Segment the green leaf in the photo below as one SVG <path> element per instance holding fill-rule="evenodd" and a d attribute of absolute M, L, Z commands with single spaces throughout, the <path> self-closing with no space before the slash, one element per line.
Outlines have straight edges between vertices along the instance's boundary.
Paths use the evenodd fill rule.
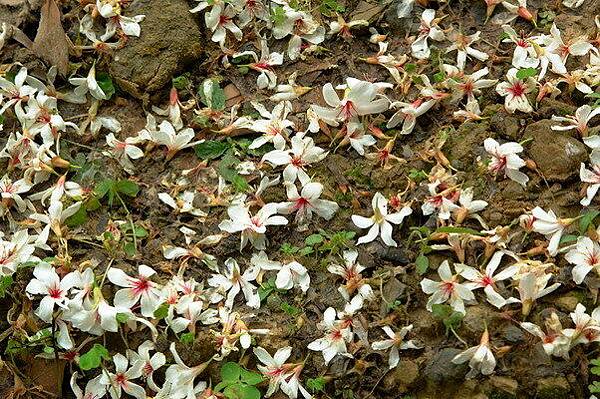
<path fill-rule="evenodd" d="M 587 98 L 589 98 L 600 99 L 600 93 L 594 92 L 592 93 L 590 93 L 584 96 Z"/>
<path fill-rule="evenodd" d="M 105 347 L 101 345 L 96 343 L 88 352 L 80 356 L 79 361 L 79 367 L 83 370 L 92 370 L 90 369 L 98 368 L 101 364 L 102 359 L 109 360 L 110 356 L 108 351 Z"/>
<path fill-rule="evenodd" d="M 573 243 L 577 241 L 578 237 L 577 235 L 563 235 L 561 238 L 559 243 L 561 244 L 568 243 Z"/>
<path fill-rule="evenodd" d="M 3 124 L 5 119 L 3 115 L 0 115 L 0 125 L 1 125 Z"/>
<path fill-rule="evenodd" d="M 222 156 L 227 150 L 229 146 L 226 142 L 214 140 L 208 140 L 193 147 L 198 158 L 204 160 L 211 160 L 216 159 Z"/>
<path fill-rule="evenodd" d="M 233 362 L 228 362 L 222 365 L 220 372 L 222 381 L 230 381 L 235 382 L 239 380 L 241 373 L 241 367 L 237 363 Z"/>
<path fill-rule="evenodd" d="M 75 214 L 74 214 L 65 220 L 65 224 L 69 227 L 75 227 L 80 226 L 84 224 L 88 221 L 88 217 L 86 207 L 82 205 Z"/>
<path fill-rule="evenodd" d="M 319 392 L 324 390 L 326 383 L 326 381 L 324 377 L 320 376 L 321 377 L 313 378 L 309 378 L 306 383 L 306 386 L 314 393 Z"/>
<path fill-rule="evenodd" d="M 7 289 L 12 285 L 13 281 L 13 280 L 12 276 L 8 275 L 0 278 L 0 298 L 4 298 L 6 295 Z"/>
<path fill-rule="evenodd" d="M 307 246 L 297 251 L 298 255 L 302 256 L 306 256 L 311 254 L 315 252 L 313 248 L 309 246 Z"/>
<path fill-rule="evenodd" d="M 134 234 L 136 237 L 137 238 L 144 238 L 148 236 L 148 233 L 146 229 L 140 226 L 134 226 Z"/>
<path fill-rule="evenodd" d="M 309 246 L 313 246 L 320 243 L 324 241 L 324 237 L 320 234 L 313 234 L 305 238 L 305 245 Z"/>
<path fill-rule="evenodd" d="M 134 182 L 129 180 L 120 180 L 116 183 L 115 188 L 118 192 L 130 197 L 136 197 L 139 191 L 139 186 Z"/>
<path fill-rule="evenodd" d="M 441 227 L 436 230 L 435 233 L 446 233 L 467 234 L 480 236 L 484 235 L 482 233 L 476 230 L 468 228 L 458 227 L 448 226 L 444 226 L 446 227 Z"/>
<path fill-rule="evenodd" d="M 94 190 L 95 196 L 100 199 L 104 197 L 111 189 L 114 185 L 114 181 L 109 179 L 105 179 L 97 184 Z"/>
<path fill-rule="evenodd" d="M 274 25 L 279 25 L 284 23 L 286 19 L 286 16 L 285 11 L 282 6 L 274 6 L 276 7 L 272 7 L 271 16 L 272 22 L 273 20 Z"/>
<path fill-rule="evenodd" d="M 600 211 L 596 210 L 588 210 L 590 211 L 586 212 L 584 216 L 579 219 L 579 232 L 584 235 L 586 231 L 587 231 L 589 226 L 593 223 L 594 219 L 599 215 L 600 215 Z"/>
<path fill-rule="evenodd" d="M 123 246 L 123 250 L 127 256 L 132 257 L 134 257 L 135 256 L 137 251 L 136 250 L 135 244 L 132 242 L 126 242 Z"/>
<path fill-rule="evenodd" d="M 262 382 L 263 381 L 263 377 L 258 373 L 241 368 L 240 376 L 240 380 L 244 383 L 248 385 L 256 385 Z"/>
<path fill-rule="evenodd" d="M 523 68 L 525 69 L 521 69 L 516 73 L 516 77 L 521 80 L 526 79 L 530 77 L 536 77 L 538 73 L 536 68 Z"/>
<path fill-rule="evenodd" d="M 231 183 L 237 192 L 244 192 L 249 191 L 250 187 L 246 180 L 241 176 L 239 174 L 234 168 L 240 161 L 233 155 L 233 151 L 229 150 L 225 155 L 219 163 L 217 170 L 220 175 L 227 181 Z"/>
<path fill-rule="evenodd" d="M 189 332 L 181 335 L 179 339 L 180 341 L 181 342 L 185 344 L 191 344 L 193 343 L 195 338 L 195 334 L 193 332 Z"/>
<path fill-rule="evenodd" d="M 229 399 L 260 399 L 261 395 L 260 391 L 256 387 L 252 386 L 239 384 L 234 384 L 236 385 L 231 385 L 226 388 L 223 393 Z"/>
<path fill-rule="evenodd" d="M 404 70 L 408 73 L 410 74 L 416 71 L 417 67 L 417 65 L 415 64 L 409 63 L 405 65 L 404 66 Z"/>
<path fill-rule="evenodd" d="M 190 82 L 189 77 L 185 74 L 173 78 L 172 81 L 172 86 L 178 90 L 181 90 L 185 89 L 190 86 Z"/>
<path fill-rule="evenodd" d="M 281 305 L 281 309 L 287 314 L 293 317 L 300 315 L 303 311 L 299 308 L 289 304 L 286 302 L 282 302 Z"/>
<path fill-rule="evenodd" d="M 425 274 L 428 269 L 429 265 L 429 261 L 427 257 L 423 255 L 419 255 L 416 260 L 415 262 L 417 274 L 421 275 Z"/>
<path fill-rule="evenodd" d="M 282 244 L 279 250 L 283 253 L 286 254 L 291 255 L 297 253 L 300 249 L 300 248 L 296 246 L 293 246 L 287 242 Z"/>
<path fill-rule="evenodd" d="M 153 314 L 156 319 L 164 319 L 168 314 L 169 305 L 165 302 L 166 303 L 161 304 L 154 312 Z"/>
<path fill-rule="evenodd" d="M 122 324 L 126 323 L 129 319 L 130 317 L 128 314 L 124 313 L 117 313 L 116 318 L 117 322 L 121 324 Z"/>
<path fill-rule="evenodd" d="M 99 86 L 106 95 L 106 99 L 110 99 L 115 93 L 115 88 L 112 79 L 108 73 L 104 72 L 100 72 L 96 74 L 96 79 Z"/>
<path fill-rule="evenodd" d="M 202 102 L 210 108 L 214 110 L 223 110 L 225 107 L 226 97 L 224 91 L 220 86 L 218 81 L 215 79 L 207 79 L 203 82 L 199 95 Z"/>
<path fill-rule="evenodd" d="M 590 393 L 600 393 L 600 381 L 594 381 L 592 384 L 588 385 L 588 389 L 590 390 Z"/>

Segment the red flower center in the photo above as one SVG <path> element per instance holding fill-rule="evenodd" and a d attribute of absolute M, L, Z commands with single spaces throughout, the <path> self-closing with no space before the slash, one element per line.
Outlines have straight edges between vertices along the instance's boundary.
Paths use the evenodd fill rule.
<path fill-rule="evenodd" d="M 526 89 L 523 83 L 521 82 L 517 82 L 513 84 L 513 86 L 507 89 L 514 97 L 520 97 L 524 95 Z"/>

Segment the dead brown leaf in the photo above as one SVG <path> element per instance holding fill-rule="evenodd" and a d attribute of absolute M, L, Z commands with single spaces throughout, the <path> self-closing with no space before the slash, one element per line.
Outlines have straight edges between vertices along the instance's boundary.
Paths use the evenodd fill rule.
<path fill-rule="evenodd" d="M 34 42 L 33 49 L 37 56 L 43 60 L 57 67 L 60 74 L 67 75 L 69 63 L 68 57 L 69 53 L 69 46 L 67 37 L 61 23 L 61 13 L 57 5 L 54 0 L 45 0 L 41 10 L 41 17 L 36 36 Z"/>

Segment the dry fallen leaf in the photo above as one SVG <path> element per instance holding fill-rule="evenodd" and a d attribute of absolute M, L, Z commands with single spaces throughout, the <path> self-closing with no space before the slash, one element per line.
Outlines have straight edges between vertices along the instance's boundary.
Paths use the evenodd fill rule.
<path fill-rule="evenodd" d="M 61 14 L 59 9 L 54 0 L 46 0 L 41 9 L 41 17 L 33 47 L 34 52 L 43 60 L 57 67 L 58 71 L 63 75 L 67 75 L 69 63 L 68 59 L 69 51 L 69 44 L 64 30 L 61 24 Z"/>

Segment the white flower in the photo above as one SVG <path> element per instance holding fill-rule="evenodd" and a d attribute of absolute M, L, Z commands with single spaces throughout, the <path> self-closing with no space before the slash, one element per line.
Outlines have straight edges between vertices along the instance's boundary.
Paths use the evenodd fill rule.
<path fill-rule="evenodd" d="M 4 175 L 0 181 L 0 217 L 3 213 L 3 209 L 9 209 L 12 201 L 19 213 L 25 211 L 27 205 L 20 195 L 27 193 L 33 185 L 24 179 L 20 179 L 13 182 L 8 175 Z"/>
<path fill-rule="evenodd" d="M 420 347 L 411 340 L 406 341 L 405 338 L 408 333 L 412 330 L 413 326 L 412 324 L 401 328 L 397 334 L 388 326 L 381 327 L 390 339 L 373 342 L 371 346 L 372 350 L 385 350 L 391 348 L 388 364 L 390 370 L 398 365 L 400 359 L 399 354 L 399 350 L 414 349 L 419 349 Z"/>
<path fill-rule="evenodd" d="M 406 216 L 412 214 L 412 209 L 408 206 L 403 207 L 400 212 L 396 213 L 388 214 L 388 201 L 381 193 L 377 192 L 372 199 L 373 216 L 369 218 L 357 215 L 352 215 L 352 220 L 356 226 L 362 229 L 370 228 L 368 234 L 358 239 L 357 244 L 367 243 L 373 241 L 380 234 L 383 241 L 386 245 L 396 247 L 397 243 L 392 238 L 393 229 L 392 224 L 401 224 Z"/>
<path fill-rule="evenodd" d="M 162 301 L 162 293 L 159 285 L 149 280 L 156 272 L 148 266 L 142 264 L 138 266 L 138 275 L 135 277 L 128 276 L 123 270 L 113 267 L 107 273 L 108 279 L 114 284 L 121 287 L 125 287 L 116 292 L 114 299 L 115 306 L 130 309 L 140 301 L 141 307 L 141 312 L 144 317 L 154 317 L 154 312 L 160 305 Z"/>
<path fill-rule="evenodd" d="M 565 64 L 569 55 L 580 56 L 584 56 L 591 50 L 594 48 L 588 41 L 583 38 L 581 38 L 573 42 L 565 43 L 562 39 L 560 30 L 557 27 L 554 22 L 550 30 L 551 37 L 546 37 L 546 42 L 549 52 L 559 54 Z"/>
<path fill-rule="evenodd" d="M 513 113 L 517 110 L 528 113 L 534 111 L 527 97 L 527 94 L 533 91 L 536 86 L 535 78 L 529 77 L 523 80 L 516 77 L 518 70 L 515 68 L 511 68 L 507 73 L 507 82 L 502 82 L 497 85 L 496 88 L 497 93 L 505 98 L 505 107 L 508 112 Z"/>
<path fill-rule="evenodd" d="M 149 387 L 158 393 L 159 389 L 153 379 L 153 373 L 166 364 L 166 357 L 162 352 L 157 352 L 150 356 L 150 350 L 156 350 L 154 343 L 148 340 L 140 344 L 136 352 L 128 350 L 128 356 L 134 369 L 140 368 L 142 372 L 142 376 L 146 381 Z"/>
<path fill-rule="evenodd" d="M 234 7 L 230 5 L 215 4 L 210 11 L 205 14 L 205 19 L 206 25 L 213 33 L 211 40 L 217 43 L 223 48 L 226 38 L 226 32 L 230 31 L 238 41 L 242 39 L 242 31 L 234 24 L 233 19 L 237 13 Z"/>
<path fill-rule="evenodd" d="M 336 319 L 336 312 L 334 308 L 330 307 L 323 314 L 324 320 L 319 324 L 325 328 L 326 335 L 308 344 L 308 349 L 315 351 L 321 351 L 323 355 L 326 365 L 338 354 L 349 357 L 353 357 L 349 352 L 348 354 L 346 343 L 351 341 L 353 335 L 350 329 L 341 325 Z"/>
<path fill-rule="evenodd" d="M 596 154 L 592 153 L 591 159 L 592 165 L 592 169 L 590 170 L 586 169 L 584 163 L 581 163 L 580 168 L 580 177 L 581 181 L 588 184 L 586 191 L 586 197 L 581 200 L 580 204 L 584 206 L 589 206 L 592 200 L 596 195 L 600 186 L 600 157 L 597 156 L 597 151 Z"/>
<path fill-rule="evenodd" d="M 516 45 L 513 55 L 512 62 L 512 66 L 516 68 L 537 68 L 541 61 L 537 57 L 533 44 L 531 44 L 530 39 L 526 38 L 524 34 L 518 35 L 516 31 L 509 25 L 502 25 L 503 30 L 508 37 L 501 41 L 505 43 L 510 41 Z M 540 79 L 544 76 L 540 73 Z"/>
<path fill-rule="evenodd" d="M 82 202 L 76 202 L 63 210 L 63 203 L 59 201 L 57 202 L 52 202 L 49 207 L 46 214 L 37 213 L 30 215 L 29 218 L 46 224 L 46 225 L 38 237 L 40 243 L 46 243 L 50 231 L 51 229 L 58 238 L 62 238 L 62 226 L 67 218 L 75 214 L 81 206 Z"/>
<path fill-rule="evenodd" d="M 305 12 L 296 10 L 283 3 L 284 18 L 273 26 L 272 31 L 274 39 L 281 39 L 289 35 L 291 35 L 288 45 L 287 52 L 290 59 L 294 60 L 300 56 L 303 39 L 314 45 L 324 42 L 325 28 L 321 26 L 313 19 L 311 15 Z"/>
<path fill-rule="evenodd" d="M 529 322 L 523 322 L 519 325 L 528 332 L 539 337 L 542 341 L 544 351 L 549 355 L 559 356 L 567 359 L 569 358 L 570 340 L 563 333 L 563 329 L 560 320 L 554 311 L 546 322 L 548 333 L 544 333 L 539 326 Z"/>
<path fill-rule="evenodd" d="M 431 9 L 427 9 L 422 12 L 420 27 L 419 28 L 419 35 L 416 40 L 412 43 L 411 47 L 412 55 L 418 59 L 426 59 L 430 57 L 430 51 L 427 40 L 430 38 L 436 41 L 441 41 L 445 39 L 445 33 L 437 26 L 437 22 L 435 22 L 435 10 Z"/>
<path fill-rule="evenodd" d="M 277 93 L 269 97 L 269 100 L 275 102 L 288 101 L 296 99 L 310 91 L 312 88 L 296 84 L 297 71 L 296 71 L 290 75 L 288 79 L 288 84 L 281 84 L 277 85 L 275 89 Z"/>
<path fill-rule="evenodd" d="M 271 90 L 274 89 L 277 84 L 277 76 L 273 71 L 274 66 L 282 65 L 283 61 L 283 56 L 281 53 L 275 52 L 270 53 L 266 40 L 260 40 L 261 54 L 260 60 L 255 51 L 246 51 L 239 53 L 233 54 L 233 58 L 245 56 L 251 56 L 255 62 L 248 64 L 248 67 L 260 73 L 257 79 L 257 86 L 259 89 L 263 89 L 267 88 Z"/>
<path fill-rule="evenodd" d="M 463 71 L 466 63 L 467 56 L 473 57 L 481 61 L 486 61 L 489 57 L 489 55 L 481 51 L 475 49 L 471 46 L 480 39 L 481 32 L 479 31 L 471 35 L 465 36 L 460 33 L 449 39 L 454 43 L 446 49 L 446 54 L 456 50 L 457 52 L 457 67 Z"/>
<path fill-rule="evenodd" d="M 35 313 L 40 319 L 48 323 L 52 322 L 52 316 L 55 306 L 65 309 L 67 308 L 68 295 L 71 289 L 76 285 L 78 277 L 75 273 L 68 273 L 61 281 L 53 266 L 45 262 L 40 262 L 34 269 L 33 273 L 34 277 L 28 284 L 25 289 L 28 294 L 35 295 L 44 295 Z"/>
<path fill-rule="evenodd" d="M 343 98 L 341 100 L 331 83 L 324 84 L 322 91 L 323 97 L 329 108 L 316 105 L 311 105 L 311 109 L 316 113 L 318 117 L 330 126 L 338 126 L 340 122 L 344 124 L 361 116 L 380 113 L 388 109 L 389 103 L 387 99 L 383 98 L 378 98 L 380 87 L 376 84 L 349 77 L 346 80 L 346 85 L 343 86 L 344 92 Z"/>
<path fill-rule="evenodd" d="M 198 208 L 195 207 L 193 203 L 195 198 L 195 193 L 191 191 L 185 191 L 179 194 L 174 198 L 167 193 L 159 193 L 158 196 L 161 201 L 169 206 L 179 213 L 188 213 L 195 216 L 199 217 L 203 217 L 207 216 L 207 213 Z"/>
<path fill-rule="evenodd" d="M 565 255 L 565 259 L 571 264 L 575 265 L 572 270 L 573 281 L 577 284 L 581 284 L 589 272 L 595 269 L 598 274 L 600 271 L 600 245 L 596 242 L 592 241 L 589 237 L 579 237 L 576 246 L 573 248 Z"/>
<path fill-rule="evenodd" d="M 488 375 L 492 374 L 496 365 L 496 361 L 490 347 L 488 330 L 486 329 L 483 334 L 479 346 L 472 347 L 457 355 L 452 359 L 452 363 L 461 364 L 469 361 L 470 370 L 465 377 L 468 379 L 475 377 L 477 374 Z"/>
<path fill-rule="evenodd" d="M 512 142 L 505 143 L 501 145 L 495 140 L 491 138 L 487 138 L 484 142 L 484 148 L 492 157 L 490 164 L 488 166 L 488 170 L 495 174 L 504 174 L 510 179 L 524 186 L 529 181 L 529 177 L 524 173 L 518 170 L 525 165 L 525 161 L 516 154 L 523 152 L 523 148 L 520 144 Z"/>
<path fill-rule="evenodd" d="M 401 122 L 403 123 L 401 132 L 400 133 L 404 135 L 411 133 L 416 125 L 416 119 L 427 112 L 436 104 L 437 100 L 433 99 L 426 100 L 422 99 L 419 99 L 411 103 L 408 103 L 397 101 L 390 104 L 390 108 L 394 109 L 398 109 L 388 121 L 386 126 L 388 129 L 396 127 Z"/>
<path fill-rule="evenodd" d="M 366 269 L 357 261 L 358 257 L 358 252 L 355 250 L 345 250 L 342 254 L 345 265 L 332 264 L 328 266 L 328 272 L 344 277 L 345 284 L 339 287 L 338 290 L 344 299 L 348 302 L 356 290 L 363 299 L 370 299 L 374 298 L 374 294 L 370 285 L 366 283 L 361 275 L 361 272 Z"/>
<path fill-rule="evenodd" d="M 185 365 L 177 352 L 176 347 L 173 341 L 170 346 L 170 350 L 174 358 L 176 363 L 168 367 L 165 378 L 167 383 L 171 384 L 169 399 L 195 399 L 199 393 L 205 390 L 207 386 L 206 382 L 200 381 L 194 384 L 196 377 L 202 373 L 206 369 L 208 362 L 202 363 L 196 366 L 192 367 Z"/>
<path fill-rule="evenodd" d="M 0 237 L 0 275 L 4 276 L 11 275 L 15 272 L 20 264 L 37 259 L 37 258 L 32 255 L 35 249 L 34 245 L 29 244 L 30 238 L 27 228 L 14 233 L 9 241 L 3 239 L 3 237 Z"/>
<path fill-rule="evenodd" d="M 257 367 L 262 374 L 269 379 L 269 387 L 264 397 L 269 397 L 279 389 L 281 383 L 285 381 L 290 374 L 289 367 L 286 367 L 285 362 L 289 357 L 291 355 L 292 347 L 287 346 L 277 350 L 273 358 L 263 347 L 257 347 L 253 349 L 253 354 L 264 364 L 258 364 Z"/>
<path fill-rule="evenodd" d="M 69 82 L 77 87 L 73 90 L 76 96 L 85 96 L 89 92 L 95 99 L 100 100 L 104 100 L 108 99 L 106 95 L 97 82 L 96 78 L 95 63 L 90 69 L 86 78 L 70 78 Z"/>
<path fill-rule="evenodd" d="M 471 102 L 477 102 L 475 95 L 481 94 L 481 89 L 491 87 L 497 83 L 497 79 L 481 79 L 489 73 L 487 66 L 469 75 L 462 75 L 460 82 L 451 79 L 447 82 L 455 91 L 452 98 L 454 102 L 461 99 L 465 96 L 467 96 L 467 104 Z"/>
<path fill-rule="evenodd" d="M 286 184 L 288 202 L 282 202 L 277 205 L 278 212 L 285 215 L 296 212 L 295 220 L 301 230 L 305 230 L 312 217 L 313 212 L 327 220 L 331 219 L 339 207 L 334 201 L 320 199 L 323 189 L 322 183 L 314 182 L 309 182 L 304 184 L 301 192 L 299 194 L 295 184 Z"/>
<path fill-rule="evenodd" d="M 564 329 L 563 333 L 570 341 L 570 346 L 572 347 L 578 344 L 587 344 L 600 341 L 600 308 L 595 308 L 591 315 L 587 315 L 585 306 L 580 303 L 576 307 L 574 312 L 571 312 L 570 315 L 575 325 L 575 329 Z"/>
<path fill-rule="evenodd" d="M 484 209 L 489 204 L 485 201 L 481 200 L 477 200 L 473 201 L 473 189 L 474 188 L 471 187 L 461 190 L 459 201 L 460 206 L 453 203 L 448 205 L 450 211 L 454 213 L 456 222 L 460 224 L 464 221 L 466 217 L 471 216 Z"/>
<path fill-rule="evenodd" d="M 16 75 L 14 79 L 14 83 L 0 76 L 0 97 L 4 96 L 7 100 L 0 110 L 0 115 L 4 113 L 9 107 L 35 94 L 36 90 L 35 88 L 25 84 L 27 77 L 27 69 L 23 66 Z"/>
<path fill-rule="evenodd" d="M 503 12 L 496 15 L 492 20 L 494 23 L 501 24 L 506 24 L 512 21 L 518 17 L 520 17 L 528 21 L 535 23 L 534 17 L 531 13 L 527 8 L 526 0 L 517 0 L 518 4 L 519 5 L 515 5 L 507 1 L 502 1 L 501 5 L 502 4 L 508 12 Z"/>
<path fill-rule="evenodd" d="M 315 146 L 312 138 L 297 133 L 291 140 L 291 150 L 274 150 L 264 155 L 262 160 L 270 163 L 276 166 L 281 166 L 286 165 L 283 171 L 284 182 L 294 183 L 298 178 L 303 185 L 311 180 L 305 170 L 308 165 L 321 161 L 325 158 L 328 152 L 319 147 Z"/>
<path fill-rule="evenodd" d="M 507 304 L 512 302 L 512 300 L 508 301 L 497 292 L 496 282 L 505 280 L 513 277 L 519 271 L 519 266 L 513 265 L 506 268 L 495 275 L 494 274 L 502 259 L 504 252 L 498 251 L 492 256 L 485 269 L 484 273 L 470 266 L 462 265 L 459 274 L 470 282 L 464 284 L 466 287 L 472 290 L 483 288 L 487 298 L 488 302 L 500 309 Z"/>
<path fill-rule="evenodd" d="M 548 250 L 551 256 L 556 256 L 561 237 L 565 228 L 569 226 L 573 221 L 573 219 L 559 219 L 552 210 L 545 212 L 541 207 L 537 207 L 532 210 L 532 214 L 535 218 L 533 225 L 533 231 L 540 233 L 551 239 L 548 245 Z"/>
<path fill-rule="evenodd" d="M 112 359 L 115 365 L 115 372 L 113 373 L 103 369 L 102 376 L 99 382 L 107 387 L 107 391 L 109 392 L 112 399 L 117 399 L 121 398 L 122 391 L 138 399 L 146 399 L 146 393 L 144 388 L 139 385 L 132 382 L 131 381 L 140 377 L 142 373 L 141 369 L 141 365 L 133 365 L 129 368 L 129 364 L 128 359 L 123 355 L 117 352 Z"/>
<path fill-rule="evenodd" d="M 142 150 L 135 145 L 139 143 L 139 138 L 129 137 L 124 140 L 126 141 L 121 141 L 117 140 L 113 133 L 109 133 L 106 137 L 106 141 L 109 146 L 113 148 L 112 152 L 123 168 L 128 172 L 132 173 L 134 166 L 130 159 L 137 159 L 141 158 L 145 155 Z"/>
<path fill-rule="evenodd" d="M 241 237 L 240 252 L 250 240 L 253 247 L 257 249 L 262 250 L 266 248 L 266 232 L 267 226 L 274 225 L 286 225 L 288 222 L 284 216 L 277 215 L 277 204 L 273 203 L 269 203 L 264 206 L 253 216 L 250 215 L 249 208 L 244 205 L 232 205 L 227 209 L 229 220 L 223 220 L 219 225 L 220 229 L 229 233 L 234 233 L 241 232 Z"/>
<path fill-rule="evenodd" d="M 102 377 L 99 375 L 92 379 L 88 381 L 85 387 L 85 391 L 82 391 L 76 382 L 79 375 L 78 372 L 74 371 L 70 379 L 70 386 L 73 393 L 77 399 L 97 399 L 101 398 L 105 396 L 107 387 L 100 382 Z"/>
<path fill-rule="evenodd" d="M 241 290 L 243 293 L 248 306 L 255 308 L 260 308 L 260 299 L 255 286 L 250 282 L 256 279 L 256 272 L 253 268 L 249 268 L 242 274 L 238 264 L 233 258 L 229 258 L 224 262 L 225 266 L 224 270 L 222 274 L 213 274 L 208 280 L 209 285 L 227 293 L 225 305 L 228 309 L 232 309 L 235 298 Z"/>
<path fill-rule="evenodd" d="M 342 17 L 338 15 L 337 20 L 330 22 L 330 29 L 328 33 L 331 35 L 338 34 L 344 38 L 352 38 L 353 36 L 350 30 L 355 27 L 361 27 L 368 26 L 369 22 L 363 19 L 359 20 L 353 20 L 347 23 Z"/>
<path fill-rule="evenodd" d="M 572 9 L 577 8 L 583 4 L 585 0 L 563 0 L 562 4 L 567 7 Z"/>
<path fill-rule="evenodd" d="M 458 274 L 452 275 L 448 261 L 446 260 L 439 266 L 437 271 L 441 281 L 434 281 L 424 277 L 420 284 L 423 292 L 431 296 L 428 301 L 426 308 L 431 312 L 433 304 L 440 304 L 449 301 L 451 307 L 456 311 L 460 313 L 465 314 L 464 300 L 471 301 L 476 299 L 471 290 L 472 288 L 466 285 L 458 282 Z"/>
<path fill-rule="evenodd" d="M 564 131 L 573 129 L 577 129 L 581 137 L 587 136 L 588 129 L 588 124 L 591 119 L 600 114 L 600 108 L 592 109 L 589 105 L 585 104 L 577 109 L 574 116 L 570 116 L 562 117 L 554 115 L 552 116 L 552 120 L 558 122 L 564 122 L 568 125 L 551 125 L 552 130 Z"/>
<path fill-rule="evenodd" d="M 195 135 L 194 130 L 190 128 L 188 128 L 178 131 L 176 131 L 174 126 L 169 121 L 165 120 L 158 126 L 158 130 L 149 132 L 150 134 L 149 140 L 157 144 L 166 146 L 168 151 L 165 159 L 169 160 L 180 150 L 202 143 L 205 140 L 202 140 L 191 142 Z"/>
<path fill-rule="evenodd" d="M 527 316 L 536 300 L 556 290 L 560 285 L 560 283 L 555 283 L 547 288 L 547 285 L 552 276 L 551 274 L 542 274 L 541 276 L 537 276 L 532 272 L 528 272 L 520 278 L 518 290 L 520 297 L 520 301 L 522 304 L 522 311 L 523 315 Z"/>
<path fill-rule="evenodd" d="M 272 142 L 276 150 L 284 150 L 286 142 L 290 135 L 291 131 L 290 129 L 295 127 L 294 123 L 286 119 L 288 115 L 292 110 L 292 104 L 288 101 L 282 101 L 276 105 L 270 113 L 262 104 L 255 102 L 250 103 L 257 110 L 264 119 L 257 120 L 252 122 L 251 129 L 257 132 L 263 133 L 263 135 L 253 140 L 249 147 L 251 149 L 259 148 L 268 142 Z"/>
<path fill-rule="evenodd" d="M 278 271 L 275 283 L 277 288 L 288 290 L 296 286 L 300 287 L 303 292 L 307 291 L 310 285 L 310 276 L 306 268 L 299 263 L 295 261 L 284 263 L 269 260 L 265 252 L 261 250 L 261 252 L 252 256 L 251 263 L 255 268 L 260 269 L 255 271 L 255 273 L 260 276 L 263 270 L 274 270 Z"/>

